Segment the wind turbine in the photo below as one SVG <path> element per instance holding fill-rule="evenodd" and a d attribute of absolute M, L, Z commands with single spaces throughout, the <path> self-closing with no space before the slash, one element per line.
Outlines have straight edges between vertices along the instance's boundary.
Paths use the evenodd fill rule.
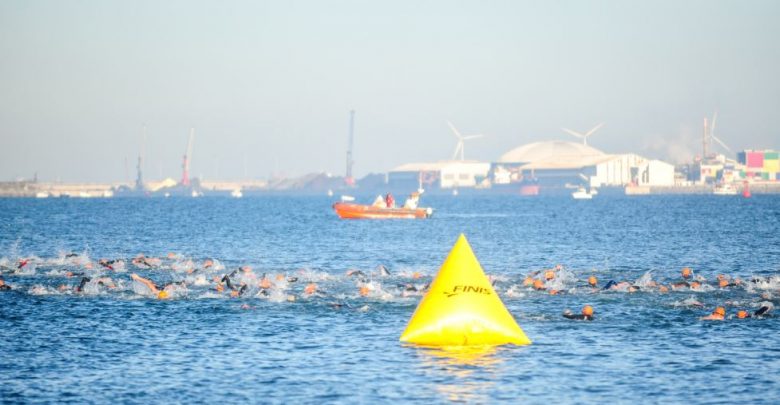
<path fill-rule="evenodd" d="M 604 125 L 604 123 L 600 123 L 584 134 L 582 134 L 582 133 L 565 128 L 560 128 L 564 131 L 574 136 L 583 140 L 583 145 L 587 145 L 587 138 L 592 135 Z"/>
<path fill-rule="evenodd" d="M 191 184 L 189 173 L 190 171 L 190 163 L 192 156 L 192 146 L 194 135 L 194 128 L 191 128 L 186 152 L 183 157 L 183 161 L 182 168 L 183 169 L 182 176 L 181 184 L 184 186 L 190 186 Z"/>
<path fill-rule="evenodd" d="M 732 149 L 725 144 L 724 142 L 714 135 L 714 129 L 716 124 L 717 116 L 717 112 L 715 112 L 713 116 L 712 123 L 709 130 L 709 137 L 711 140 L 715 140 L 718 144 L 728 151 L 733 153 Z"/>
<path fill-rule="evenodd" d="M 456 160 L 459 153 L 460 153 L 460 160 L 463 161 L 465 152 L 465 141 L 472 139 L 480 138 L 484 136 L 483 134 L 466 135 L 466 136 L 461 135 L 460 133 L 450 121 L 447 122 L 457 140 L 456 148 L 453 154 L 452 160 Z"/>

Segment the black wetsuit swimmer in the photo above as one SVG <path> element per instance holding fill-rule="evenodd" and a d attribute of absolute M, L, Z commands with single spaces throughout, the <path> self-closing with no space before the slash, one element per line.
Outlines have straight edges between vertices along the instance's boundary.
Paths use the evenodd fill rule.
<path fill-rule="evenodd" d="M 591 321 L 593 320 L 593 316 L 583 315 L 585 314 L 579 314 L 566 313 L 562 314 L 562 316 L 568 319 L 577 320 L 584 320 Z"/>
<path fill-rule="evenodd" d="M 8 291 L 13 289 L 9 286 L 10 285 L 5 284 L 1 284 L 3 285 L 0 285 L 0 291 Z"/>
<path fill-rule="evenodd" d="M 377 270 L 381 276 L 390 276 L 391 274 L 387 267 L 383 265 L 379 265 L 377 268 Z"/>
<path fill-rule="evenodd" d="M 231 281 L 230 276 L 234 275 L 236 273 L 234 272 L 229 275 L 225 275 L 221 280 L 221 281 L 226 283 L 227 287 L 231 289 L 231 290 L 235 290 L 236 289 L 233 285 Z"/>
<path fill-rule="evenodd" d="M 248 285 L 244 283 L 238 291 L 238 295 L 240 296 L 247 291 L 248 287 Z"/>
<path fill-rule="evenodd" d="M 753 315 L 754 316 L 764 316 L 769 312 L 771 308 L 768 306 L 762 306 L 762 307 L 755 311 Z"/>
<path fill-rule="evenodd" d="M 606 285 L 601 289 L 603 290 L 607 290 L 614 286 L 618 284 L 618 283 L 613 280 L 609 280 Z"/>
<path fill-rule="evenodd" d="M 247 284 L 243 284 L 239 287 L 241 288 L 236 288 L 231 281 L 230 276 L 231 275 L 227 275 L 223 276 L 222 281 L 226 283 L 227 287 L 233 291 L 237 291 L 239 296 L 246 292 L 248 288 Z M 230 274 L 233 275 L 237 272 L 234 272 Z"/>
<path fill-rule="evenodd" d="M 92 280 L 88 277 L 82 277 L 82 278 L 79 285 L 76 288 L 76 292 L 82 292 L 83 289 L 86 284 Z"/>

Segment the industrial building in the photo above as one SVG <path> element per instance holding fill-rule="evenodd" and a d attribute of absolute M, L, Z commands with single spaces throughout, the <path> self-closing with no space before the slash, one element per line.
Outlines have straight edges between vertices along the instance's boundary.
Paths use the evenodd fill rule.
<path fill-rule="evenodd" d="M 434 163 L 413 163 L 405 164 L 395 168 L 388 173 L 388 184 L 395 188 L 402 188 L 413 190 L 419 187 L 427 189 L 446 189 L 473 188 L 484 185 L 492 164 L 473 161 L 443 161 Z"/>
<path fill-rule="evenodd" d="M 674 166 L 658 160 L 651 160 L 635 154 L 609 154 L 585 144 L 566 141 L 544 141 L 523 145 L 502 154 L 495 163 L 485 163 L 473 161 L 451 161 L 435 163 L 416 163 L 399 166 L 388 173 L 388 183 L 392 186 L 409 188 L 420 183 L 427 189 L 481 188 L 516 193 L 529 184 L 533 185 L 533 194 L 540 192 L 547 194 L 565 192 L 574 187 L 582 186 L 597 187 L 624 187 L 628 185 L 667 186 L 674 185 Z"/>

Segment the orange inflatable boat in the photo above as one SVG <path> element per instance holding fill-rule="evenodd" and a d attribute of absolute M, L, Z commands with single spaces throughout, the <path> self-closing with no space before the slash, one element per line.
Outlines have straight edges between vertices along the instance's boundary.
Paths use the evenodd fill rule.
<path fill-rule="evenodd" d="M 394 208 L 376 207 L 368 205 L 350 203 L 346 202 L 338 202 L 333 204 L 333 208 L 337 215 L 342 219 L 422 219 L 430 217 L 433 212 L 432 208 Z"/>

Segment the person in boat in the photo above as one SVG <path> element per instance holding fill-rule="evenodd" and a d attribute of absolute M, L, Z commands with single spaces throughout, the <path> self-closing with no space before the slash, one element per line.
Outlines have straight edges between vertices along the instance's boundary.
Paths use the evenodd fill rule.
<path fill-rule="evenodd" d="M 384 208 L 386 207 L 386 203 L 384 198 L 380 195 L 378 195 L 372 204 L 373 207 L 378 208 Z"/>
<path fill-rule="evenodd" d="M 419 193 L 415 191 L 411 193 L 411 194 L 406 200 L 403 206 L 403 208 L 410 209 L 415 209 L 418 207 L 419 199 Z"/>
<path fill-rule="evenodd" d="M 592 321 L 594 312 L 592 306 L 586 304 L 582 309 L 581 314 L 573 314 L 569 309 L 565 310 L 562 316 L 568 319 L 577 320 L 583 320 Z"/>
<path fill-rule="evenodd" d="M 395 208 L 395 200 L 391 193 L 387 193 L 386 198 L 385 196 L 386 207 L 389 208 Z"/>
<path fill-rule="evenodd" d="M 721 321 L 725 319 L 726 312 L 724 307 L 718 306 L 710 315 L 703 317 L 701 317 L 700 320 L 719 320 Z"/>

